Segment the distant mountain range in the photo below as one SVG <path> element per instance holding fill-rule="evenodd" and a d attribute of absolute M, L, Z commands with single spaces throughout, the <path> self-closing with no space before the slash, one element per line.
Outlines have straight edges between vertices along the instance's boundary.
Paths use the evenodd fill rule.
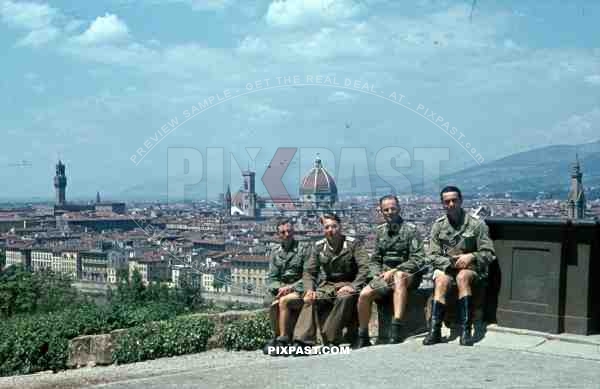
<path fill-rule="evenodd" d="M 564 199 L 568 194 L 570 183 L 571 166 L 574 162 L 577 154 L 583 175 L 582 181 L 588 198 L 600 198 L 600 141 L 585 144 L 549 146 L 518 153 L 496 160 L 441 177 L 440 184 L 444 185 L 452 183 L 458 186 L 467 194 L 478 195 L 485 194 L 495 196 L 502 196 L 507 193 L 516 198 L 534 198 L 539 195 L 548 198 Z"/>

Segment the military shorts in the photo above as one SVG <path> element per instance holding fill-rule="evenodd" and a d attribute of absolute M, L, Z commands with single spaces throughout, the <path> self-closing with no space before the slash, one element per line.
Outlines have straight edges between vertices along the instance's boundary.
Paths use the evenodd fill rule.
<path fill-rule="evenodd" d="M 318 299 L 333 299 L 337 298 L 337 291 L 345 286 L 352 286 L 352 283 L 348 281 L 335 282 L 329 281 L 321 281 L 318 286 L 316 290 Z M 355 294 L 359 294 L 360 290 L 355 292 Z"/>
<path fill-rule="evenodd" d="M 437 269 L 434 270 L 433 275 L 433 279 L 435 282 L 436 277 L 440 275 L 445 275 L 449 277 L 450 277 L 451 281 L 450 281 L 452 286 L 456 286 L 456 278 L 458 274 L 458 269 L 450 268 L 444 272 L 444 271 Z M 484 280 L 485 278 L 481 276 L 478 272 L 472 269 L 467 270 L 471 270 L 474 274 L 473 282 L 480 282 Z"/>
<path fill-rule="evenodd" d="M 419 267 L 414 261 L 408 261 L 400 264 L 400 271 L 408 274 L 410 279 L 410 284 L 409 289 L 414 289 L 418 288 L 422 281 L 423 271 Z M 374 278 L 369 282 L 369 286 L 380 296 L 385 296 L 393 292 L 393 280 L 389 284 L 384 281 L 383 278 Z"/>
<path fill-rule="evenodd" d="M 303 281 L 301 280 L 294 286 L 293 291 L 297 293 L 301 296 L 304 294 L 304 288 Z M 274 300 L 277 293 L 278 292 L 273 293 L 273 292 L 269 290 L 266 294 L 266 298 L 265 296 L 266 301 L 272 301 Z"/>
<path fill-rule="evenodd" d="M 303 295 L 305 290 L 304 289 L 303 281 L 302 280 L 298 280 L 300 281 L 293 287 L 293 291 L 301 295 Z M 290 284 L 285 284 L 288 285 Z"/>

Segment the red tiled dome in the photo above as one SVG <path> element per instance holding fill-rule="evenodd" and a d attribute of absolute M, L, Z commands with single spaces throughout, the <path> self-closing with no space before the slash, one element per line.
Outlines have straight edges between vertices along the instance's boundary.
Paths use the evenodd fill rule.
<path fill-rule="evenodd" d="M 334 179 L 322 165 L 321 161 L 318 157 L 315 161 L 314 166 L 302 180 L 300 188 L 300 195 L 319 194 L 337 194 L 337 187 Z"/>

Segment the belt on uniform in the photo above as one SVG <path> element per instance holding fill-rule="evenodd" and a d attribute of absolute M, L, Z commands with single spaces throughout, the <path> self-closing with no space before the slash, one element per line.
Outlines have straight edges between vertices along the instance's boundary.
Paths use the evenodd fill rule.
<path fill-rule="evenodd" d="M 347 281 L 349 282 L 353 280 L 354 276 L 355 275 L 351 275 L 344 273 L 333 273 L 335 274 L 330 274 L 327 278 L 326 276 L 326 281 L 333 282 L 343 282 Z"/>

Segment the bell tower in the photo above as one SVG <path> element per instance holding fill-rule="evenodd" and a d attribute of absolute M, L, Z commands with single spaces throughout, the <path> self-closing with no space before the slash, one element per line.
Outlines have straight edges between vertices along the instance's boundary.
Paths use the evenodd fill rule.
<path fill-rule="evenodd" d="M 224 202 L 224 212 L 227 217 L 231 216 L 232 199 L 231 194 L 230 187 L 228 184 L 226 195 L 225 193 Z"/>
<path fill-rule="evenodd" d="M 578 158 L 576 154 L 576 160 L 571 169 L 571 184 L 568 199 L 567 201 L 568 217 L 572 219 L 580 219 L 585 217 L 585 212 L 586 204 L 583 186 L 582 183 L 582 175 Z"/>
<path fill-rule="evenodd" d="M 257 199 L 255 189 L 255 172 L 249 169 L 242 172 L 243 180 L 244 184 L 243 193 L 243 210 L 247 216 L 252 217 L 256 217 Z"/>
<path fill-rule="evenodd" d="M 54 185 L 56 192 L 56 204 L 61 206 L 65 204 L 66 198 L 65 194 L 66 192 L 67 180 L 65 172 L 65 165 L 59 160 L 56 166 L 56 173 L 54 179 Z"/>

